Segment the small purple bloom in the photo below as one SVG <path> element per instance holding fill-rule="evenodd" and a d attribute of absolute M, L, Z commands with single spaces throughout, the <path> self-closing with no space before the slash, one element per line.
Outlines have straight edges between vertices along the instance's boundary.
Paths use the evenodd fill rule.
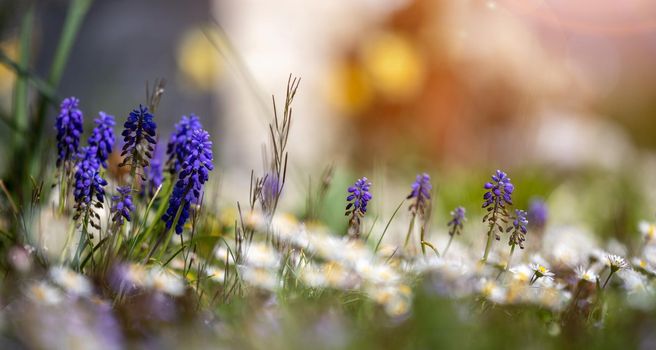
<path fill-rule="evenodd" d="M 194 130 L 202 129 L 202 125 L 198 117 L 191 113 L 190 116 L 182 116 L 181 120 L 175 125 L 175 130 L 171 135 L 167 146 L 166 153 L 168 157 L 167 163 L 172 174 L 178 172 L 187 154 L 187 149 L 189 146 Z"/>
<path fill-rule="evenodd" d="M 83 115 L 80 109 L 78 109 L 79 101 L 76 97 L 70 97 L 63 100 L 60 107 L 60 113 L 56 119 L 56 124 L 57 136 L 56 134 L 58 156 L 56 164 L 58 168 L 65 162 L 72 161 L 78 154 L 80 139 L 83 129 Z"/>
<path fill-rule="evenodd" d="M 507 174 L 499 170 L 492 176 L 492 182 L 485 183 L 484 188 L 488 191 L 483 195 L 484 202 L 482 207 L 485 208 L 493 204 L 496 206 L 505 207 L 505 204 L 512 205 L 512 200 L 511 196 L 514 190 L 514 186 Z"/>
<path fill-rule="evenodd" d="M 362 216 L 366 213 L 367 207 L 368 202 L 372 199 L 372 195 L 369 191 L 371 184 L 366 177 L 364 177 L 356 181 L 354 185 L 348 188 L 348 192 L 349 194 L 346 199 L 349 203 L 346 207 L 346 211 L 345 215 L 357 215 Z"/>
<path fill-rule="evenodd" d="M 130 213 L 135 209 L 134 205 L 132 202 L 131 189 L 129 185 L 124 187 L 118 187 L 116 191 L 120 194 L 112 196 L 113 205 L 111 208 L 111 213 L 113 213 L 112 220 L 113 221 L 120 225 L 124 224 L 124 219 L 131 222 L 131 217 Z"/>
<path fill-rule="evenodd" d="M 183 162 L 181 165 L 179 175 L 171 196 L 169 200 L 169 205 L 166 212 L 162 217 L 166 224 L 167 230 L 172 227 L 180 210 L 180 214 L 175 223 L 175 230 L 178 234 L 182 233 L 184 225 L 190 214 L 190 204 L 198 202 L 200 199 L 204 183 L 209 179 L 209 171 L 213 171 L 213 160 L 212 143 L 209 138 L 209 134 L 204 129 L 195 129 L 192 135 L 189 146 Z"/>
<path fill-rule="evenodd" d="M 162 161 L 163 155 L 161 151 L 161 148 L 156 145 L 155 149 L 153 153 L 153 157 L 150 162 L 149 166 L 145 169 L 146 171 L 147 182 L 146 185 L 142 191 L 142 195 L 147 195 L 152 197 L 155 193 L 164 180 L 163 169 L 163 163 Z"/>
<path fill-rule="evenodd" d="M 269 216 L 273 214 L 274 208 L 279 197 L 281 193 L 281 182 L 277 174 L 273 173 L 268 173 L 265 177 L 261 192 L 260 198 L 260 202 L 262 206 L 264 212 Z"/>
<path fill-rule="evenodd" d="M 461 233 L 463 227 L 464 221 L 466 221 L 465 213 L 465 209 L 462 207 L 456 207 L 451 213 L 452 219 L 446 225 L 451 228 L 449 230 L 449 235 L 453 236 L 453 235 Z"/>
<path fill-rule="evenodd" d="M 513 231 L 510 237 L 509 241 L 509 245 L 519 245 L 521 249 L 525 249 L 523 243 L 526 239 L 525 236 L 527 232 L 527 226 L 529 222 L 527 218 L 527 212 L 523 210 L 515 209 L 515 216 L 511 227 L 510 225 L 507 230 L 508 232 Z"/>
<path fill-rule="evenodd" d="M 108 182 L 102 178 L 99 173 L 100 163 L 97 158 L 97 151 L 95 147 L 83 147 L 80 152 L 80 159 L 75 174 L 74 197 L 78 206 L 88 207 L 91 202 L 95 198 L 99 206 L 102 206 L 105 194 L 104 187 Z"/>
<path fill-rule="evenodd" d="M 96 127 L 93 129 L 92 134 L 89 138 L 88 142 L 89 146 L 97 148 L 97 158 L 103 167 L 107 169 L 107 161 L 113 149 L 115 141 L 114 133 L 113 129 L 115 125 L 114 116 L 105 113 L 101 111 L 98 118 L 95 119 Z"/>
<path fill-rule="evenodd" d="M 124 144 L 121 155 L 126 157 L 121 165 L 129 164 L 134 167 L 144 167 L 148 166 L 156 141 L 156 124 L 153 120 L 153 115 L 148 112 L 148 108 L 140 105 L 138 109 L 133 110 L 129 115 L 127 120 L 124 124 L 124 130 L 121 135 L 124 137 Z"/>
<path fill-rule="evenodd" d="M 483 197 L 484 201 L 482 207 L 487 209 L 487 213 L 483 218 L 483 222 L 487 221 L 490 228 L 488 235 L 494 234 L 495 240 L 500 240 L 500 234 L 505 230 L 499 221 L 505 222 L 509 219 L 509 215 L 506 209 L 506 205 L 512 205 L 512 200 L 511 196 L 514 190 L 514 186 L 507 174 L 498 169 L 492 177 L 492 182 L 489 182 L 484 185 L 485 193 Z M 484 259 L 485 261 L 490 248 L 489 240 L 488 242 Z"/>
<path fill-rule="evenodd" d="M 409 210 L 414 213 L 418 213 L 423 216 L 427 205 L 431 198 L 431 194 L 432 186 L 430 180 L 430 176 L 426 173 L 418 174 L 415 181 L 411 187 L 411 193 L 407 197 L 407 199 L 415 199 L 414 203 L 410 205 Z"/>
<path fill-rule="evenodd" d="M 534 227 L 541 229 L 545 227 L 548 219 L 548 208 L 546 203 L 542 199 L 536 198 L 530 202 L 528 213 L 528 217 L 531 224 Z"/>

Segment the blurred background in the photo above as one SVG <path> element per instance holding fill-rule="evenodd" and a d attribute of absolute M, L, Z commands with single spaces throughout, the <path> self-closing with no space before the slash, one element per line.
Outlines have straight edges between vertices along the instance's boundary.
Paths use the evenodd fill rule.
<path fill-rule="evenodd" d="M 463 172 L 469 169 L 524 168 L 547 169 L 563 175 L 583 169 L 645 172 L 656 167 L 652 153 L 656 145 L 656 71 L 651 67 L 656 59 L 656 2 L 645 0 L 624 1 L 598 0 L 573 1 L 359 0 L 308 1 L 292 0 L 198 0 L 192 1 L 158 0 L 96 0 L 92 4 L 73 48 L 57 96 L 78 95 L 88 124 L 100 109 L 123 119 L 135 105 L 145 102 L 145 83 L 160 77 L 167 80 L 166 91 L 156 116 L 164 141 L 180 116 L 196 113 L 213 135 L 223 185 L 227 198 L 243 197 L 251 169 L 262 169 L 262 146 L 268 139 L 267 125 L 272 115 L 271 94 L 283 103 L 285 84 L 290 73 L 303 78 L 295 104 L 290 149 L 291 190 L 306 190 L 308 174 L 316 176 L 330 163 L 358 173 L 378 168 L 392 176 L 413 176 L 417 171 Z M 67 0 L 37 1 L 31 68 L 45 77 L 69 6 Z M 31 2 L 4 0 L 0 2 L 0 47 L 7 56 L 16 60 L 20 19 Z M 14 73 L 0 65 L 0 112 L 10 114 Z M 3 138 L 10 136 L 10 128 L 0 128 Z M 3 163 L 11 154 L 2 152 Z M 55 109 L 49 112 L 54 123 Z"/>

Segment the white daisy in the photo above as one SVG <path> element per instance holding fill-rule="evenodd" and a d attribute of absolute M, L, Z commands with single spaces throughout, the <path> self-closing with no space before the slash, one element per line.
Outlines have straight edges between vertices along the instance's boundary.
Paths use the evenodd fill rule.
<path fill-rule="evenodd" d="M 36 282 L 29 286 L 28 290 L 28 294 L 29 298 L 39 303 L 50 305 L 54 305 L 60 303 L 63 298 L 61 291 L 47 282 Z"/>
<path fill-rule="evenodd" d="M 220 283 L 224 282 L 225 274 L 225 270 L 221 269 L 221 268 L 209 265 L 205 267 L 205 272 L 209 280 Z"/>
<path fill-rule="evenodd" d="M 533 272 L 533 276 L 531 281 L 530 284 L 534 283 L 539 279 L 543 277 L 547 279 L 553 279 L 554 275 L 550 270 L 543 265 L 534 263 L 533 263 L 529 265 L 529 266 Z"/>
<path fill-rule="evenodd" d="M 598 275 L 591 270 L 587 269 L 582 266 L 578 266 L 575 270 L 576 275 L 579 280 L 595 283 L 598 278 Z"/>
<path fill-rule="evenodd" d="M 176 274 L 169 270 L 157 267 L 156 267 L 147 272 L 145 286 L 172 296 L 180 296 L 184 294 L 185 289 L 185 285 L 181 278 Z"/>
<path fill-rule="evenodd" d="M 91 284 L 86 277 L 67 268 L 63 267 L 54 267 L 50 269 L 49 275 L 53 282 L 62 288 L 68 293 L 79 296 L 89 296 L 92 292 L 92 288 Z"/>
<path fill-rule="evenodd" d="M 241 278 L 248 284 L 252 286 L 271 291 L 276 291 L 282 284 L 276 273 L 273 272 L 267 269 L 250 267 L 243 265 L 238 267 L 239 269 Z"/>
<path fill-rule="evenodd" d="M 656 239 L 656 226 L 654 223 L 650 223 L 646 221 L 641 221 L 638 225 L 639 230 L 641 234 L 646 242 L 651 242 L 655 237 Z"/>
<path fill-rule="evenodd" d="M 625 259 L 617 255 L 614 255 L 610 254 L 606 256 L 606 263 L 610 268 L 612 273 L 629 268 L 630 266 L 626 261 Z"/>
<path fill-rule="evenodd" d="M 263 243 L 253 243 L 247 250 L 245 260 L 246 264 L 253 267 L 262 268 L 277 269 L 280 265 L 280 254 L 269 246 Z"/>

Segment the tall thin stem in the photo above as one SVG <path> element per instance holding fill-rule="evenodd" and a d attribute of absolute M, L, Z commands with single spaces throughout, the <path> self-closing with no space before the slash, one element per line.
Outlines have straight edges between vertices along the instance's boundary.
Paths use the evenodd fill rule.
<path fill-rule="evenodd" d="M 452 242 L 455 235 L 456 234 L 451 234 L 448 242 L 442 255 L 444 257 L 446 257 L 446 255 Z"/>
<path fill-rule="evenodd" d="M 516 245 L 514 244 L 512 244 L 511 247 L 507 263 L 506 264 L 504 271 L 508 271 L 511 261 L 515 248 Z"/>
<path fill-rule="evenodd" d="M 404 244 L 404 248 L 407 247 L 408 244 L 411 236 L 414 229 L 414 227 L 416 215 L 417 214 L 413 213 L 411 218 L 409 227 Z"/>
<path fill-rule="evenodd" d="M 482 262 L 486 262 L 493 242 L 493 233 L 496 223 L 496 216 L 498 208 L 498 200 L 499 199 L 495 200 L 494 209 L 493 207 L 491 222 L 490 227 L 488 233 L 488 237 L 483 257 Z"/>
<path fill-rule="evenodd" d="M 605 289 L 606 286 L 609 281 L 614 273 L 612 270 L 611 270 L 609 274 L 602 287 L 602 289 Z"/>

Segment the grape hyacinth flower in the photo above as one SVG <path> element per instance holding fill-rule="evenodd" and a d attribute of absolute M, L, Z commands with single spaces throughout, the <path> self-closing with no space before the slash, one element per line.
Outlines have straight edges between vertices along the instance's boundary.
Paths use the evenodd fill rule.
<path fill-rule="evenodd" d="M 348 192 L 349 194 L 346 199 L 348 203 L 345 210 L 345 216 L 352 216 L 349 220 L 349 233 L 352 237 L 357 238 L 360 236 L 360 230 L 361 218 L 366 214 L 368 202 L 373 198 L 370 192 L 369 192 L 371 184 L 365 176 L 355 182 L 354 185 L 348 188 Z"/>
<path fill-rule="evenodd" d="M 414 215 L 418 214 L 422 217 L 425 213 L 426 208 L 431 198 L 431 194 L 432 186 L 430 181 L 430 177 L 427 173 L 417 175 L 415 182 L 411 185 L 411 192 L 406 199 L 415 199 L 415 201 L 410 205 L 409 209 Z"/>
<path fill-rule="evenodd" d="M 131 189 L 128 185 L 123 187 L 118 187 L 117 189 L 118 195 L 112 196 L 113 205 L 111 208 L 112 217 L 112 221 L 116 223 L 119 227 L 124 224 L 124 220 L 131 221 L 131 217 L 130 213 L 135 209 L 134 205 L 132 202 Z"/>
<path fill-rule="evenodd" d="M 489 226 L 488 237 L 482 261 L 486 262 L 492 243 L 492 239 L 500 240 L 500 235 L 497 233 L 502 233 L 504 229 L 498 221 L 507 222 L 509 217 L 506 206 L 512 204 L 512 194 L 514 190 L 514 186 L 511 182 L 510 178 L 503 171 L 497 170 L 492 177 L 492 182 L 488 182 L 484 185 L 485 193 L 483 197 L 484 201 L 482 207 L 486 209 L 488 213 L 483 217 L 483 222 L 487 221 Z"/>
<path fill-rule="evenodd" d="M 94 197 L 101 203 L 104 201 L 104 186 L 108 183 L 100 177 L 99 172 L 100 163 L 96 157 L 98 151 L 93 147 L 83 147 L 80 152 L 80 161 L 77 168 L 75 176 L 75 185 L 74 196 L 77 203 L 91 203 Z"/>
<path fill-rule="evenodd" d="M 156 191 L 160 187 L 164 180 L 164 176 L 163 172 L 164 170 L 163 165 L 161 148 L 156 145 L 155 150 L 153 153 L 153 157 L 151 160 L 149 165 L 146 169 L 147 181 L 146 186 L 142 190 L 142 196 L 145 195 L 150 197 L 154 196 Z"/>
<path fill-rule="evenodd" d="M 115 124 L 114 116 L 105 113 L 101 111 L 98 118 L 95 119 L 96 127 L 93 129 L 92 134 L 89 138 L 88 142 L 89 146 L 97 148 L 97 158 L 103 167 L 107 169 L 107 161 L 113 150 L 115 140 L 113 128 L 114 128 Z"/>
<path fill-rule="evenodd" d="M 509 268 L 513 253 L 516 246 L 519 245 L 520 249 L 524 249 L 524 241 L 526 240 L 527 226 L 529 222 L 527 218 L 527 213 L 523 210 L 515 209 L 515 216 L 513 219 L 512 225 L 507 228 L 506 232 L 511 232 L 509 239 L 509 244 L 511 248 L 505 270 Z"/>
<path fill-rule="evenodd" d="M 466 211 L 463 207 L 456 207 L 450 214 L 453 219 L 446 224 L 450 227 L 449 232 L 449 236 L 453 236 L 457 234 L 460 234 L 463 227 L 463 224 L 466 219 L 465 215 Z"/>
<path fill-rule="evenodd" d="M 56 119 L 57 141 L 57 149 L 58 155 L 56 165 L 59 167 L 74 160 L 78 153 L 80 139 L 83 129 L 83 115 L 81 111 L 78 107 L 79 103 L 78 99 L 74 97 L 70 97 L 63 100 L 60 107 L 60 113 Z"/>
<path fill-rule="evenodd" d="M 539 230 L 543 230 L 546 225 L 548 218 L 548 208 L 546 204 L 542 199 L 538 198 L 534 198 L 530 203 L 528 211 L 528 219 L 531 226 Z"/>
<path fill-rule="evenodd" d="M 121 156 L 125 156 L 124 161 L 118 166 L 124 166 L 129 164 L 131 167 L 131 174 L 133 178 L 133 182 L 136 181 L 137 169 L 144 168 L 148 166 L 154 150 L 156 131 L 156 124 L 153 120 L 153 115 L 148 112 L 148 108 L 140 105 L 138 109 L 133 110 L 129 115 L 127 120 L 124 124 L 124 130 L 122 134 L 125 143 L 122 149 Z"/>
<path fill-rule="evenodd" d="M 467 221 L 465 216 L 466 212 L 463 207 L 459 206 L 454 209 L 450 214 L 452 218 L 447 224 L 449 228 L 449 233 L 450 237 L 446 247 L 444 251 L 443 256 L 445 256 L 448 250 L 455 235 L 460 235 L 462 231 L 464 225 L 464 221 Z"/>
<path fill-rule="evenodd" d="M 515 209 L 515 216 L 512 225 L 508 227 L 507 232 L 513 231 L 512 232 L 509 239 L 509 245 L 513 246 L 515 245 L 519 245 L 521 249 L 525 249 L 523 243 L 526 240 L 527 226 L 529 223 L 527 216 L 527 212 L 523 210 Z"/>
<path fill-rule="evenodd" d="M 166 228 L 169 229 L 175 224 L 175 232 L 181 235 L 185 223 L 189 217 L 190 203 L 197 203 L 200 199 L 204 183 L 208 180 L 209 172 L 213 170 L 213 162 L 212 143 L 209 134 L 204 129 L 196 129 L 192 134 L 186 157 L 181 165 L 177 180 L 172 193 L 166 213 L 162 216 L 162 220 L 166 222 Z"/>
<path fill-rule="evenodd" d="M 491 205 L 503 207 L 507 204 L 512 206 L 512 200 L 511 196 L 514 190 L 514 185 L 512 184 L 510 179 L 504 171 L 497 170 L 495 174 L 491 177 L 493 181 L 485 183 L 484 187 L 487 191 L 483 197 L 485 201 L 482 207 L 486 208 Z"/>
<path fill-rule="evenodd" d="M 412 185 L 410 194 L 405 199 L 415 199 L 409 207 L 412 216 L 406 237 L 404 247 L 406 247 L 414 230 L 415 220 L 418 215 L 421 220 L 420 246 L 425 254 L 424 239 L 426 224 L 426 216 L 430 214 L 430 203 L 432 186 L 430 182 L 430 176 L 426 173 L 418 174 L 415 181 Z"/>
<path fill-rule="evenodd" d="M 264 213 L 270 218 L 272 217 L 276 207 L 278 199 L 281 193 L 281 183 L 277 174 L 273 173 L 270 173 L 265 176 L 260 194 L 260 203 L 262 207 Z"/>
<path fill-rule="evenodd" d="M 101 177 L 99 172 L 100 164 L 97 158 L 97 151 L 95 147 L 82 147 L 80 154 L 80 158 L 75 175 L 74 194 L 77 212 L 75 216 L 75 220 L 79 218 L 81 214 L 85 213 L 85 221 L 90 218 L 92 227 L 99 228 L 99 223 L 93 219 L 99 219 L 99 215 L 94 212 L 91 207 L 102 208 L 105 194 L 104 186 L 107 186 L 107 181 Z"/>
<path fill-rule="evenodd" d="M 169 167 L 169 171 L 173 174 L 177 173 L 185 160 L 187 153 L 187 149 L 191 141 L 194 130 L 202 129 L 202 125 L 198 117 L 191 113 L 190 116 L 182 116 L 181 120 L 175 125 L 175 130 L 171 135 L 167 146 L 166 153 L 168 157 L 167 163 Z"/>

